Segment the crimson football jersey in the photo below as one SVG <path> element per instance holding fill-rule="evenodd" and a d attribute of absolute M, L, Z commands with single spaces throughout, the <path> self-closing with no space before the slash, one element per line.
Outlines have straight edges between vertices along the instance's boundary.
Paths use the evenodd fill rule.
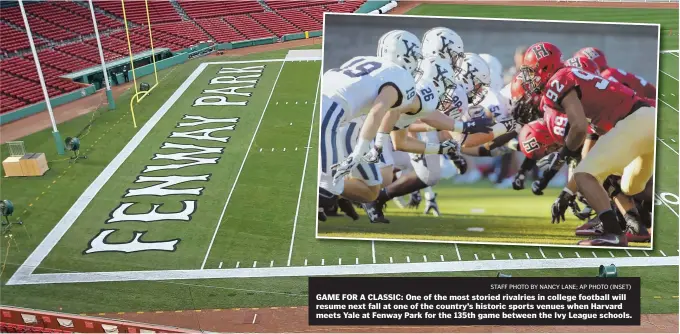
<path fill-rule="evenodd" d="M 643 78 L 631 73 L 622 70 L 617 68 L 612 68 L 610 67 L 600 73 L 601 76 L 611 81 L 617 81 L 629 87 L 635 91 L 639 95 L 651 99 L 656 99 L 656 89 L 654 85 Z"/>
<path fill-rule="evenodd" d="M 599 134 L 607 133 L 620 119 L 622 119 L 632 111 L 633 105 L 642 99 L 631 89 L 618 82 L 613 82 L 594 74 L 586 72 L 578 68 L 570 67 L 564 67 L 557 71 L 550 79 L 545 87 L 541 102 L 540 110 L 544 112 L 550 108 L 554 109 L 560 113 L 565 114 L 561 104 L 562 99 L 572 90 L 576 90 L 583 107 L 585 115 L 595 132 Z"/>
<path fill-rule="evenodd" d="M 568 119 L 567 115 L 562 112 L 549 107 L 545 107 L 543 117 L 550 134 L 553 141 L 561 146 L 565 144 L 566 127 L 568 123 Z"/>

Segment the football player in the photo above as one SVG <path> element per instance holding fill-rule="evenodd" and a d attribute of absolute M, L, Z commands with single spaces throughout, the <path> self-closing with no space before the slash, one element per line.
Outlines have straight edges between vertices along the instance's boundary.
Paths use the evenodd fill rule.
<path fill-rule="evenodd" d="M 584 56 L 594 61 L 599 66 L 600 76 L 611 81 L 617 81 L 627 86 L 636 91 L 638 95 L 654 100 L 656 99 L 656 88 L 654 85 L 643 78 L 632 73 L 629 73 L 621 69 L 609 67 L 607 61 L 605 54 L 599 49 L 592 47 L 588 47 L 580 50 L 574 56 Z"/>
<path fill-rule="evenodd" d="M 574 67 L 564 67 L 561 58 L 561 50 L 549 43 L 537 43 L 528 50 L 524 60 L 524 69 L 532 76 L 531 85 L 544 92 L 540 109 L 550 108 L 566 116 L 568 129 L 565 134 L 565 144 L 551 164 L 550 170 L 559 170 L 567 158 L 579 156 L 590 125 L 600 137 L 597 142 L 574 170 L 574 180 L 589 204 L 597 212 L 605 233 L 593 239 L 583 240 L 578 245 L 609 246 L 627 246 L 628 241 L 611 206 L 609 196 L 601 184 L 610 174 L 622 174 L 621 191 L 629 196 L 642 192 L 653 174 L 655 109 L 628 87 Z M 553 220 L 558 223 L 575 195 L 566 187 L 552 206 Z"/>

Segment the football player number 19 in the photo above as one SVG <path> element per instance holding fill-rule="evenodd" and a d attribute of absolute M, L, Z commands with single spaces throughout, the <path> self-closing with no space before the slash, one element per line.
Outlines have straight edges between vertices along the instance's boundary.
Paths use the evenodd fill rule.
<path fill-rule="evenodd" d="M 365 58 L 357 58 L 356 60 L 339 69 L 344 74 L 350 77 L 355 78 L 365 76 L 378 69 L 383 65 L 379 62 L 371 61 L 366 61 Z"/>

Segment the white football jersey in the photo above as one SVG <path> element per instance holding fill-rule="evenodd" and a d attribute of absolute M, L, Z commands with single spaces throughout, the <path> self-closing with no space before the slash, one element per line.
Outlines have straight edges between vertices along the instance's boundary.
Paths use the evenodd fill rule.
<path fill-rule="evenodd" d="M 399 119 L 395 125 L 396 128 L 401 129 L 405 128 L 412 124 L 417 120 L 421 118 L 426 117 L 429 113 L 437 111 L 437 108 L 439 100 L 437 94 L 437 90 L 431 82 L 420 80 L 416 85 L 417 94 L 420 99 L 421 108 L 418 112 L 414 114 L 402 113 Z"/>
<path fill-rule="evenodd" d="M 342 100 L 346 109 L 342 122 L 349 120 L 368 113 L 381 88 L 386 85 L 392 85 L 399 91 L 401 98 L 393 107 L 410 104 L 416 96 L 414 79 L 408 71 L 393 63 L 381 58 L 370 56 L 354 57 L 340 67 L 326 72 L 323 77 L 322 94 L 334 100 Z"/>
<path fill-rule="evenodd" d="M 512 104 L 511 87 L 511 83 L 509 83 L 502 88 L 497 96 L 501 101 L 500 102 L 505 105 L 505 107 L 508 113 L 510 113 L 512 109 Z"/>
<path fill-rule="evenodd" d="M 511 118 L 510 111 L 503 99 L 500 93 L 492 90 L 489 90 L 488 94 L 486 95 L 484 100 L 479 105 L 490 111 L 496 121 L 506 120 Z"/>

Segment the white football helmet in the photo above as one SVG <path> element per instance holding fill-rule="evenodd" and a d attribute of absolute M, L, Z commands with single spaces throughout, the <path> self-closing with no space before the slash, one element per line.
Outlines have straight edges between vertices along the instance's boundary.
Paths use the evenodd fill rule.
<path fill-rule="evenodd" d="M 495 57 L 489 54 L 478 54 L 487 64 L 489 66 L 491 79 L 490 80 L 490 87 L 493 91 L 497 92 L 501 90 L 503 86 L 503 67 L 499 60 Z"/>
<path fill-rule="evenodd" d="M 390 61 L 404 68 L 413 74 L 413 73 L 422 57 L 420 40 L 413 34 L 407 31 L 401 30 L 393 30 L 386 33 L 379 39 L 377 51 L 377 56 Z"/>
<path fill-rule="evenodd" d="M 465 53 L 464 58 L 460 65 L 460 67 L 455 69 L 456 73 L 456 82 L 462 84 L 466 90 L 469 102 L 472 106 L 477 105 L 483 101 L 488 91 L 491 78 L 489 66 L 479 55 L 472 53 Z"/>
<path fill-rule="evenodd" d="M 437 56 L 450 62 L 452 67 L 455 68 L 464 56 L 464 45 L 462 39 L 456 32 L 451 29 L 442 27 L 429 29 L 423 36 L 422 41 L 422 48 L 423 56 Z"/>
<path fill-rule="evenodd" d="M 436 56 L 429 56 L 420 61 L 418 67 L 415 72 L 415 81 L 418 82 L 425 80 L 430 81 L 436 90 L 437 101 L 441 110 L 443 106 L 448 105 L 446 97 L 454 95 L 452 93 L 456 86 L 454 80 L 454 70 L 449 62 Z"/>

